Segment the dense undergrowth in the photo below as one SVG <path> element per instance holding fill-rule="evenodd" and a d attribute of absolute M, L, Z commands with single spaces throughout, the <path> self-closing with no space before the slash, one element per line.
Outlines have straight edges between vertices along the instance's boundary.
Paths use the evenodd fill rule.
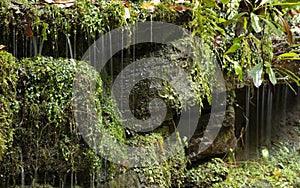
<path fill-rule="evenodd" d="M 276 1 L 262 1 L 263 3 L 253 5 L 252 10 L 240 11 L 238 1 L 220 1 L 222 2 L 200 0 L 192 3 L 188 2 L 177 6 L 174 2 L 164 2 L 156 5 L 139 3 L 128 4 L 118 1 L 105 2 L 78 1 L 70 7 L 62 7 L 52 4 L 21 1 L 15 2 L 3 0 L 0 4 L 1 29 L 0 44 L 4 44 L 14 56 L 4 51 L 0 51 L 0 179 L 3 187 L 23 184 L 35 186 L 39 184 L 48 184 L 52 186 L 61 186 L 66 182 L 84 187 L 92 185 L 100 185 L 106 182 L 115 187 L 122 185 L 117 176 L 128 173 L 139 173 L 138 182 L 146 187 L 247 187 L 251 186 L 262 187 L 300 187 L 299 151 L 283 146 L 271 155 L 260 160 L 234 163 L 216 159 L 188 170 L 189 163 L 183 151 L 161 164 L 140 168 L 129 168 L 116 165 L 102 158 L 89 148 L 80 135 L 75 125 L 72 109 L 72 87 L 74 76 L 77 71 L 82 71 L 85 75 L 80 82 L 80 87 L 85 87 L 89 79 L 94 79 L 97 86 L 95 98 L 89 98 L 95 101 L 99 120 L 119 141 L 132 144 L 159 145 L 163 137 L 158 133 L 143 135 L 135 134 L 128 136 L 120 123 L 112 101 L 101 86 L 106 84 L 83 62 L 59 57 L 73 57 L 78 60 L 90 44 L 102 34 L 115 28 L 140 21 L 158 21 L 176 23 L 190 30 L 202 40 L 201 44 L 204 54 L 216 54 L 216 59 L 228 82 L 235 87 L 240 84 L 249 83 L 258 87 L 264 82 L 270 85 L 277 84 L 277 78 L 287 77 L 299 85 L 299 77 L 281 65 L 282 61 L 299 62 L 299 43 L 293 37 L 288 24 L 293 22 L 288 13 L 287 5 L 279 7 Z M 202 71 L 199 67 L 199 62 L 194 62 L 188 71 L 199 87 L 199 103 L 211 97 L 207 80 L 201 76 Z M 274 46 L 277 40 L 287 46 L 278 49 Z M 27 47 L 35 41 L 37 49 Z M 258 14 L 257 11 L 264 9 L 264 14 Z M 155 11 L 151 11 L 149 6 L 153 7 Z M 152 158 L 158 160 L 154 153 Z M 67 47 L 68 41 L 71 45 Z M 22 57 L 34 56 L 30 58 Z"/>
<path fill-rule="evenodd" d="M 300 187 L 300 168 L 299 164 L 300 156 L 299 145 L 284 144 L 282 143 L 279 147 L 275 147 L 271 150 L 270 155 L 262 156 L 256 160 L 242 161 L 226 163 L 222 159 L 216 158 L 211 161 L 201 165 L 188 171 L 187 175 L 187 182 L 189 186 L 194 187 L 291 187 Z M 259 152 L 262 154 L 263 150 Z M 230 159 L 234 161 L 234 158 Z"/>

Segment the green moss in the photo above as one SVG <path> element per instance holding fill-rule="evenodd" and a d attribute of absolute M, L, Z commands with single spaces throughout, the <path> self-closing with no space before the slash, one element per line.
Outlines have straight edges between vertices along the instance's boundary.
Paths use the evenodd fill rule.
<path fill-rule="evenodd" d="M 300 156 L 299 151 L 295 150 L 295 147 L 291 145 L 287 146 L 286 144 L 278 148 L 274 148 L 269 159 L 260 158 L 254 161 L 245 161 L 234 163 L 226 163 L 220 159 L 214 159 L 188 171 L 186 175 L 186 180 L 184 185 L 188 185 L 192 187 L 221 187 L 219 188 L 228 187 L 295 187 L 299 187 L 300 178 L 299 177 L 300 169 L 299 164 Z"/>
<path fill-rule="evenodd" d="M 10 54 L 4 51 L 0 51 L 0 161 L 1 161 L 8 148 L 9 148 L 14 135 L 14 130 L 12 124 L 14 114 L 18 113 L 19 108 L 19 104 L 16 98 L 16 90 L 18 78 L 17 69 L 18 69 L 18 65 L 15 58 Z"/>
<path fill-rule="evenodd" d="M 124 133 L 115 112 L 113 111 L 112 102 L 102 91 L 102 82 L 100 76 L 96 74 L 96 70 L 88 68 L 87 64 L 83 62 L 65 59 L 61 58 L 57 59 L 50 57 L 36 57 L 23 59 L 19 61 L 10 54 L 5 52 L 0 52 L 0 68 L 1 72 L 0 91 L 1 118 L 0 121 L 0 157 L 2 161 L 0 168 L 1 174 L 0 178 L 4 183 L 10 176 L 18 178 L 22 166 L 27 177 L 26 181 L 41 181 L 37 174 L 51 173 L 56 176 L 62 176 L 71 170 L 75 173 L 79 173 L 86 171 L 93 173 L 98 169 L 100 169 L 102 164 L 105 160 L 101 158 L 88 147 L 78 132 L 75 122 L 72 106 L 72 92 L 75 73 L 79 71 L 82 73 L 82 84 L 86 84 L 92 79 L 96 81 L 96 88 L 93 100 L 100 120 L 107 126 L 110 133 L 120 140 L 124 139 Z M 120 169 L 116 168 L 114 164 L 110 164 L 105 167 L 110 170 L 109 175 L 114 176 Z M 87 85 L 82 85 L 85 89 Z M 21 162 L 20 155 L 23 158 Z"/>

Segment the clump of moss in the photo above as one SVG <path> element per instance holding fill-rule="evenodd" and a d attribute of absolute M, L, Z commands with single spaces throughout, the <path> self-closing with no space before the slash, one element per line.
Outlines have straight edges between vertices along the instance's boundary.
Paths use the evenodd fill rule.
<path fill-rule="evenodd" d="M 19 103 L 16 99 L 17 92 L 16 90 L 17 86 L 17 82 L 19 77 L 17 73 L 18 67 L 17 60 L 10 54 L 4 51 L 0 51 L 0 115 L 1 113 L 0 120 L 0 160 L 1 162 L 4 155 L 7 150 L 11 146 L 11 142 L 13 139 L 14 134 L 14 130 L 12 124 L 14 114 L 18 112 L 19 108 Z"/>
<path fill-rule="evenodd" d="M 106 161 L 97 155 L 84 141 L 80 135 L 74 119 L 74 113 L 72 109 L 72 92 L 75 73 L 79 71 L 83 72 L 81 79 L 87 81 L 94 78 L 96 82 L 96 89 L 94 95 L 95 107 L 100 119 L 107 119 L 103 123 L 110 127 L 109 130 L 112 134 L 121 139 L 123 134 L 118 118 L 111 109 L 112 102 L 106 95 L 105 98 L 101 88 L 102 84 L 100 76 L 96 76 L 96 70 L 87 68 L 86 63 L 78 61 L 61 58 L 57 59 L 50 57 L 41 57 L 41 56 L 19 60 L 15 58 L 10 54 L 6 52 L 0 52 L 0 72 L 1 76 L 0 85 L 0 101 L 2 118 L 0 120 L 0 157 L 1 161 L 0 170 L 0 178 L 3 186 L 12 185 L 16 185 L 19 180 L 20 174 L 24 171 L 25 183 L 28 184 L 47 182 L 57 186 L 58 182 L 64 180 L 65 176 L 75 176 L 75 174 L 83 174 L 87 176 L 102 168 L 112 177 L 119 169 L 114 167 L 114 164 L 107 163 L 105 167 L 101 165 Z"/>

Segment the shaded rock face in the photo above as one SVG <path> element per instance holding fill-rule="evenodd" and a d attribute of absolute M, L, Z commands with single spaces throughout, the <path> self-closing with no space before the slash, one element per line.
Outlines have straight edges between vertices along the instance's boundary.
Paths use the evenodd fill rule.
<path fill-rule="evenodd" d="M 236 102 L 238 106 L 236 109 L 236 136 L 243 134 L 243 135 L 239 143 L 239 145 L 242 150 L 239 155 L 239 159 L 246 159 L 259 156 L 259 151 L 261 147 L 266 147 L 270 148 L 274 143 L 286 142 L 293 143 L 299 142 L 299 133 L 295 130 L 299 129 L 300 113 L 300 96 L 295 94 L 286 84 L 281 84 L 274 87 L 267 85 L 262 86 L 258 89 L 243 88 L 236 91 L 237 95 Z M 298 86 L 293 85 L 294 90 L 299 93 L 300 90 Z"/>
<path fill-rule="evenodd" d="M 234 109 L 235 92 L 232 88 L 231 84 L 228 84 L 227 100 L 225 118 L 222 123 L 211 125 L 220 128 L 217 137 L 212 140 L 212 136 L 208 134 L 206 139 L 204 136 L 204 132 L 208 129 L 206 129 L 211 116 L 211 108 L 208 103 L 204 104 L 204 109 L 201 110 L 202 113 L 195 132 L 194 132 L 186 150 L 187 154 L 191 160 L 196 160 L 214 156 L 226 154 L 230 149 L 234 149 L 237 143 L 235 135 L 235 107 Z M 164 85 L 161 80 L 148 79 L 136 83 L 136 84 L 132 89 L 129 98 L 129 109 L 133 115 L 138 119 L 146 119 L 150 117 L 149 102 L 155 98 L 160 98 L 166 103 L 167 111 L 165 119 L 160 128 L 153 131 L 164 131 L 165 135 L 172 133 L 177 125 L 179 120 L 188 126 L 190 123 L 190 119 L 184 119 L 180 117 L 180 104 L 176 95 L 175 95 L 173 100 L 163 99 L 159 95 L 164 92 L 164 86 L 169 87 Z M 116 76 L 133 61 L 132 57 L 125 51 L 116 55 L 112 60 L 106 70 L 113 80 L 115 80 Z M 128 72 L 128 74 L 124 75 L 124 80 L 131 80 L 126 78 L 134 77 L 136 74 L 140 74 L 143 70 L 137 71 Z M 150 56 L 161 56 L 159 52 L 162 48 L 155 48 L 151 50 L 154 51 Z M 191 114 L 192 118 L 198 117 L 199 113 Z M 141 53 L 137 57 L 143 58 L 146 54 Z M 206 149 L 199 148 L 204 143 Z M 126 82 L 121 86 L 126 87 Z M 140 75 L 136 75 L 137 78 Z"/>
<path fill-rule="evenodd" d="M 201 142 L 203 139 L 203 133 L 205 130 L 208 123 L 210 117 L 210 113 L 202 114 L 199 120 L 197 129 L 189 144 L 188 153 L 189 158 L 193 161 L 198 160 L 204 159 L 210 157 L 220 155 L 224 155 L 232 149 L 236 148 L 237 140 L 235 134 L 235 110 L 233 105 L 234 99 L 234 90 L 228 92 L 226 110 L 224 119 L 222 123 L 221 128 L 217 136 L 209 146 L 202 152 L 199 147 Z"/>
<path fill-rule="evenodd" d="M 274 112 L 274 117 L 272 121 L 272 126 L 273 124 L 274 129 L 272 129 L 271 140 L 272 142 L 277 143 L 275 142 L 286 141 L 292 143 L 296 143 L 300 142 L 300 136 L 299 132 L 300 124 L 300 97 L 299 93 L 300 91 L 300 87 L 298 87 L 298 95 L 294 94 L 287 86 L 282 86 L 283 92 L 283 97 L 281 100 L 281 105 L 277 103 L 276 102 L 277 106 L 275 106 Z M 278 114 L 277 117 L 275 114 Z"/>

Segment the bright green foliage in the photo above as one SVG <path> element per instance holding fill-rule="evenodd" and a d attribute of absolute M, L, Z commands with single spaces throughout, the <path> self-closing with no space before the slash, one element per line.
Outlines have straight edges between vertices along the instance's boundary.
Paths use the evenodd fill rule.
<path fill-rule="evenodd" d="M 0 52 L 1 80 L 1 104 L 1 115 L 3 115 L 0 122 L 1 132 L 0 140 L 1 162 L 0 170 L 2 183 L 10 176 L 17 178 L 23 167 L 26 177 L 30 177 L 32 182 L 44 180 L 39 179 L 38 175 L 46 172 L 62 178 L 70 170 L 75 173 L 90 172 L 91 174 L 100 169 L 102 164 L 105 160 L 100 158 L 87 146 L 79 134 L 76 126 L 72 109 L 72 98 L 73 80 L 76 72 L 81 71 L 83 77 L 81 77 L 82 83 L 86 83 L 95 78 L 96 84 L 95 97 L 96 111 L 100 121 L 109 127 L 109 132 L 119 139 L 123 139 L 123 134 L 122 129 L 118 122 L 117 116 L 114 116 L 115 112 L 111 110 L 112 104 L 108 97 L 103 94 L 101 80 L 94 69 L 87 68 L 86 64 L 82 62 L 60 58 L 56 59 L 49 57 L 38 57 L 23 59 L 20 61 L 16 60 L 12 55 L 6 52 Z M 106 169 L 111 177 L 120 170 L 112 164 L 107 164 Z M 9 146 L 9 152 L 4 153 Z M 86 174 L 87 178 L 90 174 Z M 20 158 L 22 155 L 22 162 Z"/>
<path fill-rule="evenodd" d="M 193 187 L 217 187 L 221 188 L 226 187 L 230 188 L 234 187 L 238 188 L 243 187 L 299 187 L 300 177 L 299 175 L 300 171 L 299 163 L 300 157 L 299 151 L 296 151 L 295 147 L 281 145 L 280 148 L 275 148 L 268 157 L 263 157 L 263 152 L 269 151 L 266 149 L 262 149 L 262 158 L 255 161 L 250 161 L 238 162 L 238 164 L 228 164 L 217 158 L 189 170 L 186 175 L 186 185 Z"/>
<path fill-rule="evenodd" d="M 216 183 L 221 182 L 225 180 L 228 174 L 229 170 L 226 165 L 222 160 L 218 158 L 215 158 L 211 161 L 199 166 L 188 171 L 186 175 L 186 180 L 187 184 L 191 187 L 198 187 L 196 186 L 204 187 L 211 186 Z"/>
<path fill-rule="evenodd" d="M 299 187 L 300 177 L 299 175 L 300 171 L 299 163 L 300 157 L 299 151 L 291 148 L 289 150 L 287 146 L 281 146 L 281 148 L 276 148 L 273 153 L 271 152 L 269 159 L 262 158 L 261 160 L 257 161 L 249 161 L 243 162 L 236 166 L 229 166 L 228 169 L 229 174 L 224 182 L 216 184 L 212 187 L 276 187 Z"/>
<path fill-rule="evenodd" d="M 1 162 L 4 155 L 7 150 L 11 146 L 11 142 L 13 139 L 14 133 L 14 129 L 12 125 L 13 120 L 13 116 L 18 112 L 19 108 L 19 104 L 16 99 L 17 89 L 17 82 L 19 77 L 16 73 L 18 68 L 18 65 L 15 58 L 10 54 L 4 51 L 0 51 L 0 160 Z"/>
<path fill-rule="evenodd" d="M 293 77 L 295 76 L 288 73 L 281 73 L 274 69 L 276 60 L 274 53 L 273 41 L 279 38 L 286 39 L 290 44 L 292 41 L 292 35 L 288 26 L 286 13 L 286 10 L 282 9 L 286 5 L 292 5 L 287 3 L 279 3 L 276 1 L 268 0 L 253 4 L 254 5 L 243 12 L 238 12 L 239 1 L 222 1 L 222 4 L 214 5 L 213 7 L 217 14 L 212 14 L 207 17 L 205 13 L 211 8 L 205 6 L 204 1 L 200 0 L 196 2 L 196 7 L 202 7 L 201 11 L 197 10 L 194 15 L 195 19 L 192 25 L 196 26 L 195 29 L 195 33 L 201 35 L 205 43 L 210 43 L 217 40 L 212 37 L 220 36 L 222 43 L 221 45 L 213 45 L 211 48 L 215 50 L 217 56 L 224 71 L 231 79 L 235 79 L 237 76 L 239 82 L 249 82 L 249 77 L 252 77 L 255 86 L 259 87 L 264 81 L 270 81 L 272 85 L 277 84 L 276 77 L 280 77 L 284 74 Z M 259 65 L 261 68 L 260 75 L 256 74 L 252 74 Z M 297 54 L 293 52 L 293 58 L 298 58 Z M 286 55 L 282 55 L 282 58 L 290 56 L 288 52 Z M 290 8 L 295 8 L 297 4 L 295 4 Z M 220 18 L 222 18 L 223 22 L 220 22 Z M 210 28 L 210 26 L 215 26 L 214 28 Z M 211 18 L 208 20 L 204 19 L 206 18 Z M 196 21 L 198 25 L 194 25 Z M 209 32 L 205 32 L 207 28 Z"/>
<path fill-rule="evenodd" d="M 161 133 L 148 134 L 143 136 L 132 132 L 132 137 L 125 139 L 124 129 L 120 124 L 115 107 L 111 99 L 102 89 L 102 81 L 97 72 L 84 62 L 60 58 L 44 57 L 40 56 L 23 59 L 19 61 L 7 52 L 0 52 L 0 58 L 2 67 L 1 96 L 3 108 L 2 114 L 6 115 L 6 119 L 1 119 L 1 155 L 0 178 L 4 183 L 10 176 L 17 180 L 23 168 L 26 180 L 35 183 L 43 181 L 50 183 L 40 177 L 45 173 L 63 178 L 66 173 L 82 174 L 80 182 L 106 170 L 107 175 L 100 176 L 99 182 L 113 180 L 116 175 L 132 170 L 139 173 L 143 178 L 142 183 L 149 186 L 169 187 L 173 184 L 178 185 L 182 184 L 186 168 L 187 159 L 183 150 L 169 159 L 162 159 L 155 150 L 159 144 L 162 153 L 164 153 L 163 138 Z M 149 155 L 149 159 L 144 165 L 156 163 L 148 167 L 128 169 L 124 167 L 108 162 L 89 148 L 79 133 L 75 123 L 74 114 L 72 107 L 72 100 L 83 106 L 90 104 L 82 102 L 81 97 L 72 98 L 73 80 L 78 78 L 76 88 L 85 92 L 87 87 L 91 87 L 90 83 L 95 83 L 95 93 L 82 96 L 85 100 L 93 100 L 95 109 L 88 106 L 85 113 L 96 112 L 98 116 L 96 122 L 118 141 L 130 145 L 142 146 Z M 74 77 L 76 72 L 80 76 Z M 161 165 L 156 161 L 162 161 Z M 10 151 L 4 154 L 6 150 Z M 114 151 L 119 153 L 122 151 Z"/>

